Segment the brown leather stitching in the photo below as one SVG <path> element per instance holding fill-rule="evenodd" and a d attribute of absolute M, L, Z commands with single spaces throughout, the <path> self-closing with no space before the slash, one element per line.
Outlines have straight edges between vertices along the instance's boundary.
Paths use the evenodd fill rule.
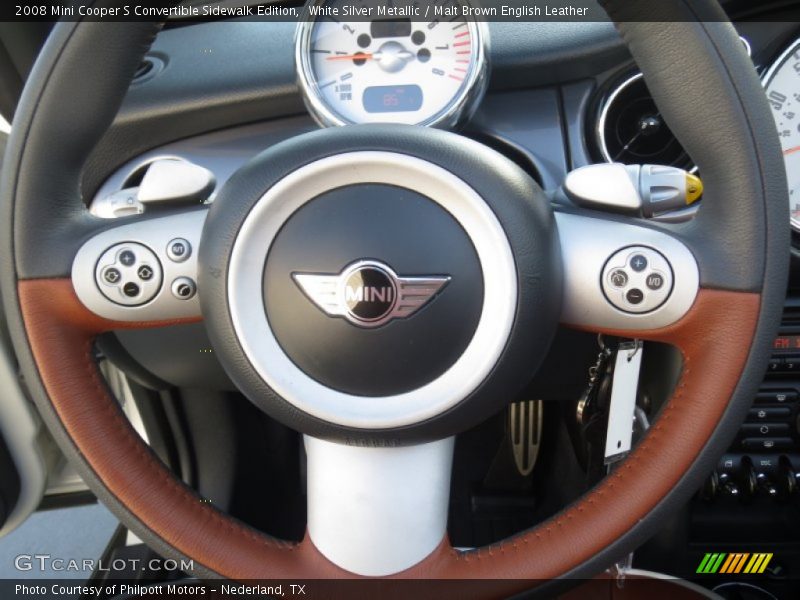
<path fill-rule="evenodd" d="M 605 333 L 663 341 L 680 347 L 686 364 L 676 392 L 646 438 L 617 471 L 571 507 L 537 527 L 493 546 L 464 554 L 454 551 L 445 541 L 427 560 L 397 576 L 421 578 L 514 578 L 502 592 L 520 591 L 531 584 L 522 580 L 554 578 L 585 561 L 618 538 L 656 505 L 693 461 L 722 415 L 747 357 L 761 302 L 757 294 L 702 290 L 690 313 L 679 324 L 647 334 L 610 331 Z M 108 490 L 156 534 L 183 554 L 220 574 L 235 579 L 346 577 L 350 575 L 327 561 L 308 541 L 296 546 L 269 537 L 251 529 L 204 503 L 170 474 L 133 431 L 104 386 L 90 357 L 91 340 L 100 331 L 131 326 L 102 320 L 83 309 L 68 280 L 20 281 L 19 297 L 31 347 L 53 407 L 71 438 Z"/>

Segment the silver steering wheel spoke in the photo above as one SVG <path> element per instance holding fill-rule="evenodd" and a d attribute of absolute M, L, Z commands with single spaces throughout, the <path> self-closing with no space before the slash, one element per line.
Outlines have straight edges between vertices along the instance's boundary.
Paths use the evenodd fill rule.
<path fill-rule="evenodd" d="M 308 461 L 307 476 L 308 498 L 308 534 L 315 547 L 334 564 L 355 574 L 369 576 L 387 576 L 408 569 L 426 558 L 444 541 L 446 533 L 454 437 L 418 445 L 395 447 L 368 447 L 329 442 L 305 435 L 304 440 Z"/>
<path fill-rule="evenodd" d="M 699 269 L 692 251 L 679 239 L 665 232 L 627 220 L 615 220 L 556 211 L 555 218 L 558 227 L 563 267 L 564 289 L 561 320 L 564 324 L 590 330 L 627 330 L 639 332 L 667 327 L 679 321 L 693 305 L 699 290 Z"/>

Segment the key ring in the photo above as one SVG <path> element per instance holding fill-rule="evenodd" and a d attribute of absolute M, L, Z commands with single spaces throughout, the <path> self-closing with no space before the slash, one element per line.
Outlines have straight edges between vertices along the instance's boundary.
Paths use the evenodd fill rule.
<path fill-rule="evenodd" d="M 636 339 L 638 340 L 634 340 L 634 347 L 628 351 L 627 357 L 627 361 L 630 362 L 637 353 L 641 350 L 643 346 L 643 341 Z"/>

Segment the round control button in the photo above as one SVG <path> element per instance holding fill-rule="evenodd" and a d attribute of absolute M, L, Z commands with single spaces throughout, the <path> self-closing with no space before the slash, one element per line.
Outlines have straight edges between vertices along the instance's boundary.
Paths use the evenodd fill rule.
<path fill-rule="evenodd" d="M 177 298 L 181 300 L 187 300 L 193 297 L 196 293 L 196 285 L 194 281 L 187 277 L 179 277 L 172 282 L 171 287 L 172 294 Z"/>
<path fill-rule="evenodd" d="M 664 278 L 661 274 L 657 273 L 652 273 L 647 276 L 646 280 L 646 284 L 648 288 L 655 291 L 661 289 L 664 285 Z"/>
<path fill-rule="evenodd" d="M 141 289 L 139 285 L 133 282 L 128 282 L 123 285 L 122 290 L 123 294 L 129 298 L 133 298 L 137 297 L 140 293 Z"/>
<path fill-rule="evenodd" d="M 154 272 L 152 268 L 148 265 L 142 265 L 137 269 L 137 273 L 139 277 L 142 281 L 149 281 L 154 277 Z"/>
<path fill-rule="evenodd" d="M 136 261 L 136 256 L 134 252 L 128 249 L 123 249 L 119 254 L 118 259 L 120 263 L 124 266 L 129 267 L 134 265 Z"/>
<path fill-rule="evenodd" d="M 174 262 L 180 263 L 185 261 L 190 257 L 192 249 L 190 243 L 186 240 L 182 238 L 175 238 L 168 243 L 166 251 L 169 258 Z"/>
<path fill-rule="evenodd" d="M 103 281 L 109 284 L 113 285 L 119 283 L 122 277 L 122 276 L 118 268 L 112 267 L 108 267 L 103 270 L 102 277 Z"/>
<path fill-rule="evenodd" d="M 631 257 L 629 262 L 630 266 L 635 272 L 639 273 L 643 271 L 647 268 L 648 264 L 648 260 L 644 255 L 640 254 L 636 254 Z"/>
<path fill-rule="evenodd" d="M 644 300 L 644 294 L 641 290 L 637 288 L 633 288 L 626 293 L 626 299 L 629 303 L 633 305 L 637 305 L 641 304 Z"/>
<path fill-rule="evenodd" d="M 628 275 L 623 269 L 617 269 L 612 271 L 609 277 L 609 280 L 614 287 L 619 288 L 624 288 L 628 283 L 629 279 Z"/>

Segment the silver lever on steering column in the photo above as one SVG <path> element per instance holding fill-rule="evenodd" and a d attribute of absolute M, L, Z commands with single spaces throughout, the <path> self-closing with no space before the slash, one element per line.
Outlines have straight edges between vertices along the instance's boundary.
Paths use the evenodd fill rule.
<path fill-rule="evenodd" d="M 689 207 L 696 203 L 703 194 L 703 182 L 695 175 L 679 168 L 659 165 L 626 165 L 619 163 L 602 163 L 578 168 L 567 175 L 562 188 L 567 197 L 578 205 L 601 210 L 607 210 L 635 215 L 647 218 L 657 218 L 667 213 Z"/>

